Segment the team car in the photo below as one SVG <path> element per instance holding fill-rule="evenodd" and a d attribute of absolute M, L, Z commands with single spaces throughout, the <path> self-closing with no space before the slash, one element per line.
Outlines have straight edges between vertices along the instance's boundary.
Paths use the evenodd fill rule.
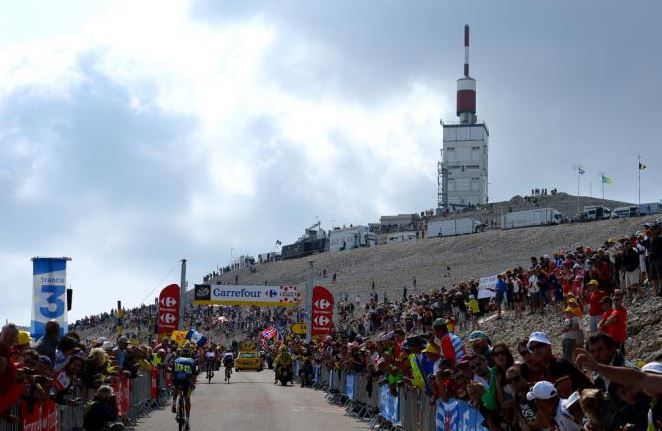
<path fill-rule="evenodd" d="M 256 351 L 240 351 L 235 361 L 235 371 L 248 370 L 253 369 L 258 371 L 262 371 L 263 367 L 263 362 L 261 358 Z"/>

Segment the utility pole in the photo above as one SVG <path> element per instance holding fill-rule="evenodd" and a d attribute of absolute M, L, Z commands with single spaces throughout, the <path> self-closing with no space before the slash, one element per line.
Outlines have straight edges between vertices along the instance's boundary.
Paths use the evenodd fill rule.
<path fill-rule="evenodd" d="M 305 304 L 307 320 L 306 318 L 306 342 L 310 343 L 312 336 L 312 295 L 314 279 L 314 262 L 315 261 L 311 260 L 307 262 L 309 263 L 308 272 L 308 277 L 306 287 L 306 300 Z"/>
<path fill-rule="evenodd" d="M 185 325 L 186 295 L 186 267 L 187 259 L 181 259 L 181 273 L 180 296 L 180 305 L 179 328 L 181 330 L 185 330 Z"/>
<path fill-rule="evenodd" d="M 641 209 L 641 162 L 641 157 L 639 153 L 638 158 L 638 205 Z"/>

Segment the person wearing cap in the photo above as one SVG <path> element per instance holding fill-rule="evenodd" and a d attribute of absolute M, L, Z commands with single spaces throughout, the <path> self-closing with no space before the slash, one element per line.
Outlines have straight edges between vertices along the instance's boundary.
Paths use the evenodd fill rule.
<path fill-rule="evenodd" d="M 127 358 L 128 354 L 128 338 L 124 336 L 120 336 L 117 341 L 117 346 L 113 350 L 117 360 L 119 367 L 124 368 L 125 366 L 125 362 Z"/>
<path fill-rule="evenodd" d="M 574 355 L 575 345 L 583 345 L 583 334 L 581 342 L 579 341 L 581 328 L 580 323 L 574 312 L 572 307 L 568 306 L 564 310 L 565 317 L 562 332 L 562 343 L 563 357 L 569 361 L 574 361 Z"/>
<path fill-rule="evenodd" d="M 487 335 L 484 331 L 479 330 L 470 333 L 467 340 L 471 344 L 471 348 L 474 354 L 483 356 L 491 368 L 494 366 L 494 359 L 492 353 L 492 348 L 491 343 Z"/>
<path fill-rule="evenodd" d="M 568 411 L 566 406 L 568 402 L 560 397 L 554 385 L 548 381 L 541 381 L 536 383 L 526 395 L 527 400 L 534 402 L 536 406 L 536 426 L 554 429 L 561 431 L 581 431 L 582 426 L 576 422 L 574 418 Z"/>
<path fill-rule="evenodd" d="M 574 391 L 593 387 L 593 384 L 589 378 L 566 359 L 556 357 L 552 352 L 552 346 L 548 336 L 543 332 L 533 332 L 530 336 L 527 345 L 534 357 L 541 365 L 540 374 L 542 378 L 555 384 L 559 392 L 562 397 L 567 397 Z M 530 376 L 526 376 L 528 381 L 534 381 Z"/>
<path fill-rule="evenodd" d="M 101 385 L 97 391 L 92 401 L 85 408 L 83 420 L 83 426 L 86 431 L 100 431 L 108 429 L 109 424 L 117 420 L 118 416 L 117 402 L 111 386 L 105 385 Z"/>
<path fill-rule="evenodd" d="M 599 288 L 599 282 L 592 278 L 587 284 L 589 293 L 587 299 L 589 306 L 588 315 L 589 313 L 589 329 L 590 333 L 594 333 L 598 331 L 598 324 L 601 319 L 603 311 L 601 303 L 602 299 L 606 296 L 606 292 Z"/>
<path fill-rule="evenodd" d="M 430 342 L 440 351 L 443 357 L 450 361 L 453 365 L 464 356 L 465 353 L 462 341 L 458 336 L 452 333 L 448 332 L 448 328 L 446 323 L 442 318 L 437 318 L 433 323 L 433 328 L 434 340 Z"/>

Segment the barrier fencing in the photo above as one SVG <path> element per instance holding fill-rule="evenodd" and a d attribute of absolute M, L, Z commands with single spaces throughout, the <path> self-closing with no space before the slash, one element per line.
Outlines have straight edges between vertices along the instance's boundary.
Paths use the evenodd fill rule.
<path fill-rule="evenodd" d="M 0 419 L 0 431 L 82 431 L 85 407 L 87 402 L 92 400 L 94 390 L 76 387 L 73 391 L 70 404 L 60 405 L 50 399 L 44 402 L 36 401 L 30 404 L 26 399 L 12 407 L 11 414 L 19 419 L 14 425 Z M 169 377 L 163 369 L 153 369 L 149 371 L 145 371 L 133 380 L 121 375 L 112 385 L 117 399 L 119 421 L 125 425 L 135 425 L 137 420 L 156 408 L 164 406 L 170 397 L 169 388 Z"/>
<path fill-rule="evenodd" d="M 438 415 L 444 427 L 444 409 L 455 409 L 448 415 L 453 415 L 452 423 L 462 422 L 466 426 L 459 428 L 451 428 L 475 431 L 486 430 L 478 420 L 467 426 L 465 420 L 472 413 L 463 406 L 464 410 L 460 409 L 456 410 L 455 404 L 452 400 L 448 403 L 435 402 L 423 392 L 411 387 L 400 386 L 395 395 L 386 384 L 380 386 L 377 379 L 363 373 L 350 373 L 343 370 L 331 369 L 318 365 L 314 367 L 313 382 L 313 388 L 325 391 L 327 401 L 345 407 L 348 415 L 362 420 L 366 420 L 372 429 L 387 430 L 418 431 L 437 431 Z M 298 363 L 295 362 L 295 372 L 299 369 Z"/>

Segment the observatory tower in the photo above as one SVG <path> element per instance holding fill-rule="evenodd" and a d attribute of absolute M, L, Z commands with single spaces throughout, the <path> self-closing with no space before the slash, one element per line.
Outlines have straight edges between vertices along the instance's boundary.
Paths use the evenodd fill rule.
<path fill-rule="evenodd" d="M 489 132 L 485 123 L 478 121 L 476 114 L 476 80 L 469 75 L 469 26 L 465 24 L 464 33 L 464 45 L 465 51 L 464 76 L 457 80 L 457 100 L 456 111 L 459 121 L 455 122 L 448 122 L 440 121 L 443 128 L 443 146 L 441 150 L 441 160 L 438 164 L 438 212 L 451 211 L 469 206 L 482 205 L 488 203 L 488 142 Z"/>

